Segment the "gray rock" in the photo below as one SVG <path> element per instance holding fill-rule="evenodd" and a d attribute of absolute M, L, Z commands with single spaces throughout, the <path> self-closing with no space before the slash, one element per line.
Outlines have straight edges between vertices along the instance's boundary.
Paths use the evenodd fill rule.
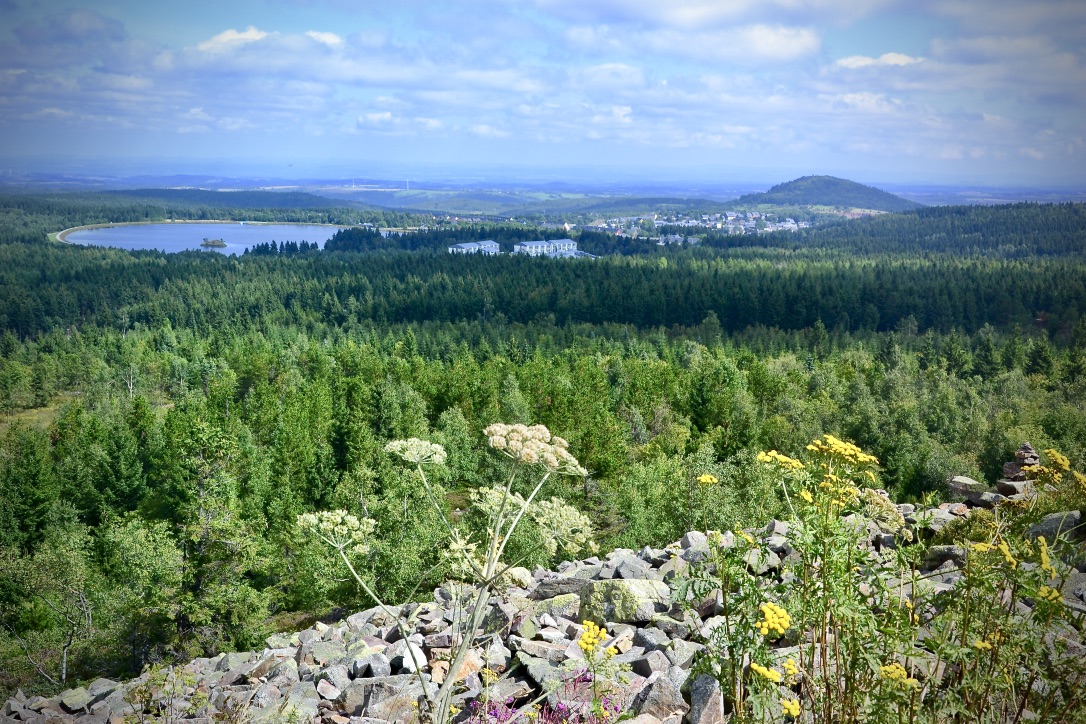
<path fill-rule="evenodd" d="M 1061 590 L 1066 599 L 1080 603 L 1086 603 L 1086 573 L 1076 571 L 1071 573 L 1065 580 Z"/>
<path fill-rule="evenodd" d="M 649 564 L 639 558 L 631 556 L 623 556 L 616 560 L 615 574 L 614 577 L 624 579 L 660 579 L 660 574 L 653 570 Z"/>
<path fill-rule="evenodd" d="M 664 582 L 653 580 L 621 580 L 593 581 L 580 592 L 579 618 L 583 620 L 592 620 L 598 623 L 609 621 L 625 623 L 650 621 L 656 613 L 665 612 L 670 606 L 670 589 Z"/>
<path fill-rule="evenodd" d="M 339 698 L 341 694 L 341 690 L 333 684 L 328 679 L 320 679 L 317 683 L 316 690 L 321 699 L 330 700 L 335 700 Z"/>
<path fill-rule="evenodd" d="M 310 719 L 317 715 L 320 698 L 313 683 L 303 681 L 295 684 L 286 691 L 283 698 L 283 702 L 278 710 L 285 721 L 294 718 Z"/>
<path fill-rule="evenodd" d="M 762 534 L 767 537 L 776 536 L 787 537 L 789 533 L 789 525 L 787 522 L 774 519 L 766 526 Z"/>
<path fill-rule="evenodd" d="M 1008 497 L 1020 495 L 1030 497 L 1035 494 L 1035 489 L 1032 481 L 1022 480 L 1012 480 L 1002 479 L 997 481 L 996 486 L 997 492 Z"/>
<path fill-rule="evenodd" d="M 952 476 L 946 483 L 948 489 L 955 494 L 965 496 L 968 494 L 979 493 L 987 490 L 988 486 L 984 483 L 975 480 L 965 476 Z"/>
<path fill-rule="evenodd" d="M 563 676 L 563 671 L 562 667 L 546 660 L 530 656 L 522 652 L 518 652 L 515 657 L 515 661 L 521 665 L 528 676 L 538 686 L 545 689 L 551 686 L 557 686 L 561 683 Z"/>
<path fill-rule="evenodd" d="M 935 570 L 945 563 L 950 562 L 957 568 L 965 568 L 967 553 L 963 547 L 956 545 L 939 545 L 930 547 L 925 554 L 922 570 L 927 571 Z"/>
<path fill-rule="evenodd" d="M 95 699 L 84 686 L 64 691 L 59 697 L 59 702 L 68 713 L 74 713 L 86 710 Z"/>
<path fill-rule="evenodd" d="M 631 669 L 636 673 L 647 678 L 654 673 L 661 672 L 665 672 L 670 668 L 671 663 L 663 652 L 657 650 L 653 650 L 634 660 L 631 664 Z"/>
<path fill-rule="evenodd" d="M 717 678 L 703 674 L 696 677 L 691 687 L 690 696 L 690 707 L 688 721 L 692 724 L 721 724 L 725 719 L 723 695 Z"/>
<path fill-rule="evenodd" d="M 391 663 L 388 657 L 382 652 L 377 652 L 351 662 L 351 672 L 355 678 L 367 677 L 378 678 L 391 676 L 392 670 Z"/>
<path fill-rule="evenodd" d="M 413 642 L 400 640 L 384 652 L 390 662 L 393 670 L 398 670 L 408 673 L 414 673 L 418 671 L 426 671 L 428 667 L 428 660 L 422 648 Z"/>
<path fill-rule="evenodd" d="M 678 620 L 668 615 L 656 615 L 651 620 L 651 626 L 664 632 L 673 639 L 688 639 L 692 630 L 691 622 Z"/>
<path fill-rule="evenodd" d="M 311 643 L 305 644 L 298 650 L 298 663 L 316 664 L 322 666 L 341 660 L 348 654 L 345 645 L 341 642 L 316 640 Z"/>
<path fill-rule="evenodd" d="M 341 690 L 347 687 L 351 681 L 351 677 L 347 665 L 337 664 L 328 667 L 321 671 L 316 677 L 318 681 L 322 680 L 326 680 L 331 684 Z"/>
<path fill-rule="evenodd" d="M 763 549 L 759 548 L 748 551 L 744 558 L 749 570 L 756 575 L 763 575 L 772 570 L 778 569 L 781 564 L 781 560 L 778 555 L 771 550 Z"/>
<path fill-rule="evenodd" d="M 677 686 L 666 676 L 661 672 L 657 672 L 654 679 L 650 678 L 635 698 L 633 709 L 639 714 L 647 714 L 653 716 L 662 721 L 677 716 L 681 719 L 690 709 Z"/>
<path fill-rule="evenodd" d="M 343 691 L 338 703 L 343 712 L 351 716 L 360 716 L 367 713 L 371 716 L 379 716 L 371 711 L 372 707 L 404 692 L 415 697 L 423 693 L 417 676 L 411 673 L 393 676 L 374 678 L 356 679 Z"/>
<path fill-rule="evenodd" d="M 948 511 L 936 508 L 918 512 L 915 516 L 915 521 L 917 525 L 932 533 L 936 533 L 953 521 L 958 520 L 958 517 Z"/>
<path fill-rule="evenodd" d="M 1071 541 L 1077 541 L 1086 540 L 1086 527 L 1083 523 L 1081 511 L 1073 510 L 1054 513 L 1047 515 L 1039 522 L 1027 529 L 1026 536 L 1032 540 L 1043 535 L 1051 545 L 1059 536 Z"/>
<path fill-rule="evenodd" d="M 969 498 L 970 502 L 979 507 L 990 509 L 994 508 L 1008 499 L 1005 496 L 995 492 L 985 491 Z"/>
<path fill-rule="evenodd" d="M 706 535 L 699 531 L 692 531 L 685 534 L 679 542 L 682 549 L 701 548 L 707 548 L 708 544 Z"/>
<path fill-rule="evenodd" d="M 687 669 L 692 665 L 694 658 L 704 647 L 702 644 L 681 639 L 674 639 L 668 647 L 664 649 L 664 654 L 672 665 L 683 669 Z"/>
<path fill-rule="evenodd" d="M 640 628 L 635 631 L 633 638 L 634 645 L 643 647 L 647 651 L 651 651 L 664 648 L 672 643 L 670 637 L 664 632 L 656 628 Z"/>
<path fill-rule="evenodd" d="M 513 650 L 554 663 L 561 663 L 567 659 L 566 650 L 568 643 L 551 643 L 544 641 L 532 641 L 516 636 L 512 636 L 508 639 Z"/>

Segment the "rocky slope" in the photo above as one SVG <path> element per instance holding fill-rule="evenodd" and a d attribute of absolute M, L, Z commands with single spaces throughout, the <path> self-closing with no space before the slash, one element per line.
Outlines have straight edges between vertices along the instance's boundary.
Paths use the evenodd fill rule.
<path fill-rule="evenodd" d="M 513 569 L 512 584 L 492 600 L 478 644 L 456 676 L 464 685 L 456 700 L 464 718 L 486 690 L 490 700 L 520 704 L 549 693 L 552 705 L 584 699 L 584 679 L 577 680 L 577 663 L 585 658 L 578 641 L 584 620 L 605 621 L 606 645 L 615 647 L 615 662 L 629 665 L 626 681 L 615 693 L 617 706 L 634 713 L 639 724 L 709 724 L 724 719 L 721 691 L 712 676 L 690 676 L 702 634 L 718 622 L 719 599 L 706 600 L 691 614 L 672 604 L 669 581 L 709 553 L 710 543 L 702 532 L 691 532 L 665 549 L 615 550 L 603 556 L 563 564 L 557 571 Z M 166 720 L 343 723 L 415 720 L 423 685 L 433 689 L 449 675 L 453 628 L 462 589 L 450 584 L 436 589 L 432 601 L 355 613 L 331 625 L 321 623 L 301 632 L 269 636 L 264 649 L 197 659 L 173 670 L 170 682 L 153 681 L 150 673 L 125 684 L 101 679 L 50 698 L 12 698 L 1 711 L 4 721 L 44 722 L 55 721 L 113 722 Z M 770 581 L 778 577 L 783 561 L 793 555 L 787 522 L 773 521 L 762 530 L 749 530 L 766 553 L 750 562 L 751 572 Z M 967 553 L 956 545 L 932 547 L 922 567 L 937 590 L 951 590 L 961 579 L 959 565 Z M 911 505 L 897 506 L 908 524 L 931 533 L 973 509 L 965 503 L 947 503 L 919 514 Z M 1067 605 L 1086 612 L 1086 573 L 1076 572 L 1067 579 L 1061 592 Z M 876 550 L 897 545 L 897 540 L 870 521 L 857 519 L 869 531 L 864 544 Z M 1050 516 L 1032 534 L 1081 523 L 1077 512 Z M 1086 656 L 1079 631 L 1067 645 Z M 406 640 L 392 617 L 406 620 Z M 730 545 L 728 533 L 717 544 Z M 977 494 L 980 505 L 992 502 Z"/>

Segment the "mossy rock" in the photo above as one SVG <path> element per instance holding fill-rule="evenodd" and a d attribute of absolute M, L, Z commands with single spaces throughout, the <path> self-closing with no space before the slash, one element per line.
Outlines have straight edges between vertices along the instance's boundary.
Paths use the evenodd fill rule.
<path fill-rule="evenodd" d="M 670 605 L 670 590 L 665 582 L 645 579 L 613 579 L 607 580 L 591 581 L 580 593 L 579 619 L 591 620 L 601 625 L 605 622 L 630 623 L 650 621 L 656 613 L 666 611 Z"/>

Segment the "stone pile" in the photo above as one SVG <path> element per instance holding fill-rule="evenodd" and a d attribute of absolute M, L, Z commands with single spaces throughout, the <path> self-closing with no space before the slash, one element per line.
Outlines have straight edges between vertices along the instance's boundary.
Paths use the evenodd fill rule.
<path fill-rule="evenodd" d="M 691 532 L 665 549 L 615 550 L 605 556 L 564 563 L 555 571 L 512 569 L 513 584 L 491 599 L 483 628 L 476 634 L 476 644 L 455 677 L 463 686 L 454 703 L 465 715 L 486 690 L 490 700 L 524 704 L 548 691 L 551 704 L 584 699 L 575 671 L 584 654 L 577 643 L 585 619 L 604 623 L 605 645 L 618 651 L 613 660 L 630 666 L 626 681 L 614 695 L 622 709 L 631 711 L 639 724 L 711 724 L 723 720 L 723 700 L 715 678 L 691 675 L 691 666 L 702 645 L 697 641 L 720 621 L 720 597 L 711 596 L 686 615 L 671 602 L 670 580 L 710 554 L 710 544 L 731 545 L 731 533 L 711 544 L 704 533 Z M 183 718 L 196 721 L 309 722 L 320 724 L 414 722 L 424 686 L 433 691 L 448 677 L 455 642 L 453 622 L 462 612 L 463 588 L 451 583 L 436 590 L 432 601 L 358 612 L 330 625 L 321 623 L 301 632 L 269 636 L 264 649 L 197 659 L 175 670 L 184 680 L 172 697 L 157 691 L 152 708 L 184 712 Z M 149 675 L 124 683 L 101 679 L 50 698 L 18 696 L 6 702 L 0 714 L 5 721 L 37 722 L 68 721 L 118 723 L 135 714 L 136 693 Z M 746 531 L 761 542 L 762 555 L 753 550 L 747 567 L 769 583 L 780 579 L 782 564 L 797 554 L 789 543 L 789 524 L 774 520 L 766 528 Z M 934 590 L 950 590 L 959 581 L 966 551 L 957 545 L 932 547 L 923 567 Z M 919 510 L 909 504 L 896 507 L 916 533 L 936 531 L 949 520 L 968 513 L 965 505 Z M 868 532 L 865 544 L 875 550 L 894 546 L 900 540 L 870 520 L 855 518 Z M 1076 573 L 1062 587 L 1067 603 L 1086 611 L 1086 573 Z"/>
<path fill-rule="evenodd" d="M 1040 464 L 1040 457 L 1034 448 L 1026 441 L 1015 453 L 1015 461 L 1004 463 L 1003 470 L 1003 479 L 997 481 L 995 488 L 990 488 L 985 484 L 964 476 L 953 476 L 947 482 L 947 486 L 951 493 L 961 496 L 971 506 L 991 509 L 1007 501 L 1028 501 L 1036 495 L 1033 482 L 1027 479 L 1024 468 Z"/>

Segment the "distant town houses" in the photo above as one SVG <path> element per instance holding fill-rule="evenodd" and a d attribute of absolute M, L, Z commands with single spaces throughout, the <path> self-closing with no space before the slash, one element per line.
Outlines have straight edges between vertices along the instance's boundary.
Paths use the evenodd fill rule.
<path fill-rule="evenodd" d="M 481 240 L 483 241 L 461 243 L 448 247 L 449 254 L 473 254 L 496 255 L 500 254 L 500 247 L 498 243 L 492 240 Z"/>

